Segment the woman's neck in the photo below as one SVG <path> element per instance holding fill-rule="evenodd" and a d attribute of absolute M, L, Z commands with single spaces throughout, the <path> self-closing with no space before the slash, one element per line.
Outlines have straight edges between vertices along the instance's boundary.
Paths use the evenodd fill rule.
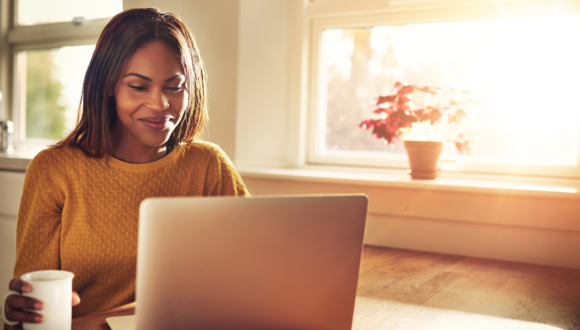
<path fill-rule="evenodd" d="M 113 129 L 112 133 L 113 141 L 113 157 L 128 163 L 142 164 L 154 162 L 164 157 L 167 153 L 166 143 L 160 146 L 152 146 L 146 145 L 136 138 L 120 132 Z"/>
<path fill-rule="evenodd" d="M 152 147 L 142 148 L 126 146 L 121 146 L 117 147 L 114 147 L 113 153 L 113 157 L 114 157 L 125 162 L 139 164 L 150 163 L 158 160 L 162 158 L 166 155 L 167 151 L 166 146 Z"/>

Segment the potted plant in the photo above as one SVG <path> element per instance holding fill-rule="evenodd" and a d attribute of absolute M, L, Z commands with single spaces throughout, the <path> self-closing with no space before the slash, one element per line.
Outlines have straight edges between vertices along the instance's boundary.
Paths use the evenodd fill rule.
<path fill-rule="evenodd" d="M 469 142 L 463 136 L 461 124 L 466 115 L 466 110 L 471 103 L 467 96 L 471 92 L 433 87 L 420 87 L 396 82 L 392 94 L 379 96 L 376 104 L 378 108 L 373 111 L 377 117 L 364 120 L 359 124 L 359 128 L 370 130 L 377 139 L 384 139 L 387 144 L 394 144 L 399 140 L 404 140 L 411 168 L 410 176 L 414 179 L 433 179 L 437 177 L 437 163 L 443 147 L 443 142 L 453 142 L 460 153 L 467 153 L 469 149 Z M 422 107 L 415 109 L 412 97 L 418 93 L 422 99 Z M 444 98 L 448 102 L 444 105 L 441 104 Z"/>

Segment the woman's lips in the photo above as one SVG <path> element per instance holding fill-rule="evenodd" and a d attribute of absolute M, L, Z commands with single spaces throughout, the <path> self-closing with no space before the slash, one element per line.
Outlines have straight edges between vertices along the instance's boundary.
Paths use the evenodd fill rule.
<path fill-rule="evenodd" d="M 166 117 L 149 117 L 145 118 L 139 119 L 144 125 L 151 129 L 156 130 L 161 130 L 166 129 L 169 125 L 170 119 L 172 118 Z"/>

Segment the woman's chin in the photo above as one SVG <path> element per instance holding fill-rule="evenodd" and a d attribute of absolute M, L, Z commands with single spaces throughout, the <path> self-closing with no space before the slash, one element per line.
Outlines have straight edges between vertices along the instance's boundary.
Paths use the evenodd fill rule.
<path fill-rule="evenodd" d="M 151 136 L 143 137 L 139 139 L 144 145 L 152 147 L 156 147 L 163 146 L 168 142 L 170 138 L 170 134 L 165 134 L 167 135 L 159 136 Z"/>

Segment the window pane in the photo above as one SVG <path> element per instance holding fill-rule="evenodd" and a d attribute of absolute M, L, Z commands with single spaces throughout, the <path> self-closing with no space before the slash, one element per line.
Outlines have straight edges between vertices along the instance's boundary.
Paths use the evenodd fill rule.
<path fill-rule="evenodd" d="M 393 147 L 373 138 L 371 132 L 358 129 L 357 125 L 364 119 L 373 117 L 377 95 L 389 93 L 395 82 L 399 81 L 422 87 L 431 86 L 472 91 L 473 98 L 479 102 L 471 111 L 465 123 L 465 135 L 471 142 L 472 151 L 466 157 L 473 159 L 506 163 L 515 163 L 576 165 L 580 119 L 580 106 L 577 95 L 580 88 L 580 43 L 574 41 L 580 28 L 580 15 L 552 17 L 437 23 L 345 29 L 327 29 L 322 33 L 321 102 L 320 111 L 325 121 L 319 129 L 325 132 L 319 145 L 327 152 L 340 151 L 377 151 L 402 154 L 405 150 L 400 142 Z M 444 156 L 460 156 L 452 144 L 446 144 Z M 414 103 L 422 100 L 415 96 Z"/>
<path fill-rule="evenodd" d="M 50 139 L 59 140 L 67 136 L 75 127 L 84 77 L 95 46 L 91 45 L 85 45 L 48 49 L 22 51 L 19 59 L 26 62 L 26 138 Z"/>
<path fill-rule="evenodd" d="M 18 25 L 28 25 L 68 21 L 72 21 L 74 17 L 82 16 L 88 19 L 111 17 L 122 11 L 122 0 L 49 0 L 18 0 Z"/>

